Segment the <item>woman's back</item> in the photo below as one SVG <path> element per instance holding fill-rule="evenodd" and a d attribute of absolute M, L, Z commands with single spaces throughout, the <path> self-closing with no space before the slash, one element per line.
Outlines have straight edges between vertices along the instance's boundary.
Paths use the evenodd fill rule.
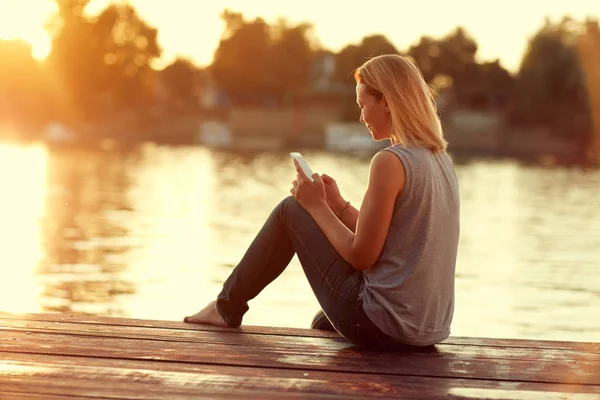
<path fill-rule="evenodd" d="M 436 343 L 448 337 L 454 308 L 454 278 L 459 232 L 459 196 L 458 183 L 450 157 L 444 152 L 434 153 L 424 148 L 405 148 L 396 144 L 385 149 L 397 155 L 404 165 L 406 176 L 404 188 L 396 200 L 388 235 L 380 257 L 374 267 L 364 272 L 365 284 L 360 296 L 364 303 L 364 310 L 372 321 L 385 333 L 407 344 L 424 345 Z"/>

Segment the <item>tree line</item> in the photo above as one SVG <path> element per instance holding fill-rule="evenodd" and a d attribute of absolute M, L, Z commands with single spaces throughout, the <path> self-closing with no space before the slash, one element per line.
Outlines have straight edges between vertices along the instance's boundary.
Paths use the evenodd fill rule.
<path fill-rule="evenodd" d="M 452 93 L 454 107 L 471 109 L 491 109 L 503 112 L 510 123 L 517 126 L 541 126 L 568 139 L 590 144 L 593 137 L 592 98 L 598 98 L 600 83 L 594 72 L 598 65 L 588 58 L 600 52 L 600 28 L 597 20 L 576 21 L 567 17 L 557 22 L 547 20 L 529 41 L 518 71 L 512 75 L 498 60 L 478 61 L 478 43 L 460 26 L 439 39 L 425 35 L 407 49 L 398 49 L 385 35 L 371 35 L 336 52 L 329 51 L 320 44 L 310 23 L 292 24 L 282 19 L 270 24 L 260 18 L 246 19 L 242 14 L 226 10 L 221 14 L 225 28 L 211 65 L 201 69 L 186 59 L 178 58 L 163 70 L 157 71 L 151 65 L 163 54 L 157 40 L 158 30 L 142 19 L 130 4 L 111 4 L 96 16 L 89 17 L 83 12 L 90 0 L 56 0 L 58 10 L 46 26 L 52 39 L 51 52 L 43 62 L 33 59 L 29 45 L 19 40 L 0 40 L 0 126 L 17 126 L 24 136 L 33 136 L 49 121 L 57 120 L 69 125 L 100 123 L 124 115 L 138 115 L 143 120 L 152 115 L 173 116 L 188 114 L 200 115 L 202 111 L 199 97 L 209 88 L 218 88 L 225 105 L 245 104 L 284 105 L 297 94 L 309 91 L 317 76 L 323 73 L 319 61 L 328 57 L 334 60 L 330 87 L 344 91 L 354 87 L 351 71 L 371 56 L 387 53 L 398 53 L 411 56 L 422 71 L 427 82 L 439 91 Z M 354 100 L 350 94 L 346 116 L 349 120 L 357 118 Z"/>

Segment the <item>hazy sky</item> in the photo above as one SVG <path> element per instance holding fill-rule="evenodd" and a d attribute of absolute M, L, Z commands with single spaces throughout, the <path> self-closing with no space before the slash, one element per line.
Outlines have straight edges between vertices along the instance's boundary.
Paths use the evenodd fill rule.
<path fill-rule="evenodd" d="M 379 33 L 386 35 L 400 50 L 405 50 L 424 34 L 439 38 L 461 24 L 479 45 L 478 54 L 480 61 L 498 58 L 507 69 L 515 70 L 531 35 L 541 27 L 546 16 L 556 21 L 565 14 L 581 20 L 588 16 L 600 18 L 600 0 L 506 0 L 502 1 L 462 0 L 431 0 L 427 1 L 381 0 L 358 1 L 320 0 L 285 1 L 253 0 L 130 0 L 145 20 L 159 29 L 159 41 L 164 50 L 163 63 L 169 62 L 177 55 L 187 56 L 200 65 L 208 65 L 218 44 L 223 25 L 218 17 L 224 8 L 242 12 L 248 19 L 260 16 L 270 22 L 281 16 L 293 23 L 309 21 L 314 25 L 315 34 L 326 48 L 337 51 L 347 44 L 357 42 L 365 35 Z M 52 9 L 52 0 L 0 0 L 0 38 L 21 37 L 30 42 L 37 57 L 42 57 L 49 51 L 49 41 L 43 29 L 43 21 Z M 105 6 L 108 0 L 93 0 L 89 7 L 92 12 Z"/>

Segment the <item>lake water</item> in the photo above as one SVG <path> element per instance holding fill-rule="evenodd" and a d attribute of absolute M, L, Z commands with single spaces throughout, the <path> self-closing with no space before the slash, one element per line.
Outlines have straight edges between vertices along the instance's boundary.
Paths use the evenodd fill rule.
<path fill-rule="evenodd" d="M 21 312 L 66 312 L 154 319 L 179 320 L 212 300 L 273 207 L 288 193 L 295 172 L 286 151 L 243 156 L 199 147 L 167 147 L 147 145 L 133 151 L 50 150 L 42 146 L 0 145 L 0 311 Z M 456 306 L 452 335 L 588 341 L 600 341 L 600 172 L 573 168 L 525 166 L 512 161 L 474 160 L 456 165 L 461 189 L 461 234 L 456 277 Z M 244 324 L 297 327 L 307 327 L 319 307 L 295 257 L 285 273 L 252 302 Z M 314 171 L 325 172 L 336 178 L 344 196 L 358 206 L 365 188 L 370 157 L 303 152 Z"/>

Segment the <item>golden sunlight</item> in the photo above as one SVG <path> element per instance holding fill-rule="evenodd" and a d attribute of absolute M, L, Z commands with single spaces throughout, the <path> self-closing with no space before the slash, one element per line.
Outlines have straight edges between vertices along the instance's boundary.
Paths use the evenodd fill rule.
<path fill-rule="evenodd" d="M 357 42 L 365 35 L 379 33 L 387 35 L 399 49 L 405 49 L 425 34 L 438 37 L 448 33 L 457 26 L 463 26 L 479 43 L 478 57 L 484 60 L 500 59 L 505 67 L 512 72 L 517 70 L 528 39 L 543 23 L 546 16 L 555 19 L 567 15 L 580 20 L 588 16 L 600 16 L 594 0 L 549 0 L 543 3 L 525 3 L 519 0 L 510 0 L 492 5 L 473 0 L 458 0 L 451 2 L 415 3 L 399 12 L 380 13 L 381 9 L 391 8 L 389 0 L 373 0 L 368 8 L 347 7 L 346 3 L 338 0 L 325 3 L 318 0 L 307 0 L 303 3 L 282 3 L 275 5 L 269 0 L 244 1 L 238 0 L 225 0 L 193 3 L 187 0 L 173 0 L 169 3 L 143 0 L 127 0 L 144 20 L 159 30 L 159 42 L 164 52 L 155 66 L 165 66 L 177 56 L 186 56 L 199 65 L 209 65 L 218 45 L 223 26 L 219 16 L 224 9 L 230 9 L 241 13 L 248 18 L 262 17 L 271 23 L 281 16 L 294 23 L 306 21 L 312 23 L 319 41 L 327 48 L 337 51 L 349 43 Z M 49 0 L 0 0 L 0 39 L 21 39 L 31 44 L 34 58 L 43 59 L 50 53 L 51 42 L 44 27 L 48 17 L 56 10 L 56 2 Z M 123 0 L 91 0 L 84 11 L 89 16 L 98 14 L 107 4 Z M 504 30 L 507 21 L 510 21 L 511 30 Z M 339 18 L 339 11 L 343 9 L 343 18 Z"/>
<path fill-rule="evenodd" d="M 42 59 L 46 57 L 50 51 L 51 47 L 50 39 L 44 28 L 45 22 L 47 18 L 55 8 L 54 2 L 43 0 L 0 0 L 0 39 L 22 39 L 31 45 L 32 49 L 32 55 L 38 59 Z"/>
<path fill-rule="evenodd" d="M 590 400 L 597 399 L 596 394 L 565 392 L 556 392 L 536 390 L 515 390 L 514 388 L 506 389 L 492 389 L 470 388 L 460 388 L 451 388 L 448 392 L 449 395 L 464 399 L 484 399 L 507 400 L 516 399 L 529 400 L 533 400 L 542 398 L 548 400 L 570 399 L 573 400 Z"/>
<path fill-rule="evenodd" d="M 47 151 L 43 146 L 25 147 L 0 145 L 0 222 L 0 242 L 2 246 L 0 253 L 0 274 L 11 279 L 0 279 L 0 310 L 10 310 L 14 312 L 31 312 L 39 309 L 38 297 L 40 290 L 34 279 L 35 269 L 42 256 L 42 250 L 40 242 L 40 222 L 43 217 L 46 194 L 46 177 Z"/>

